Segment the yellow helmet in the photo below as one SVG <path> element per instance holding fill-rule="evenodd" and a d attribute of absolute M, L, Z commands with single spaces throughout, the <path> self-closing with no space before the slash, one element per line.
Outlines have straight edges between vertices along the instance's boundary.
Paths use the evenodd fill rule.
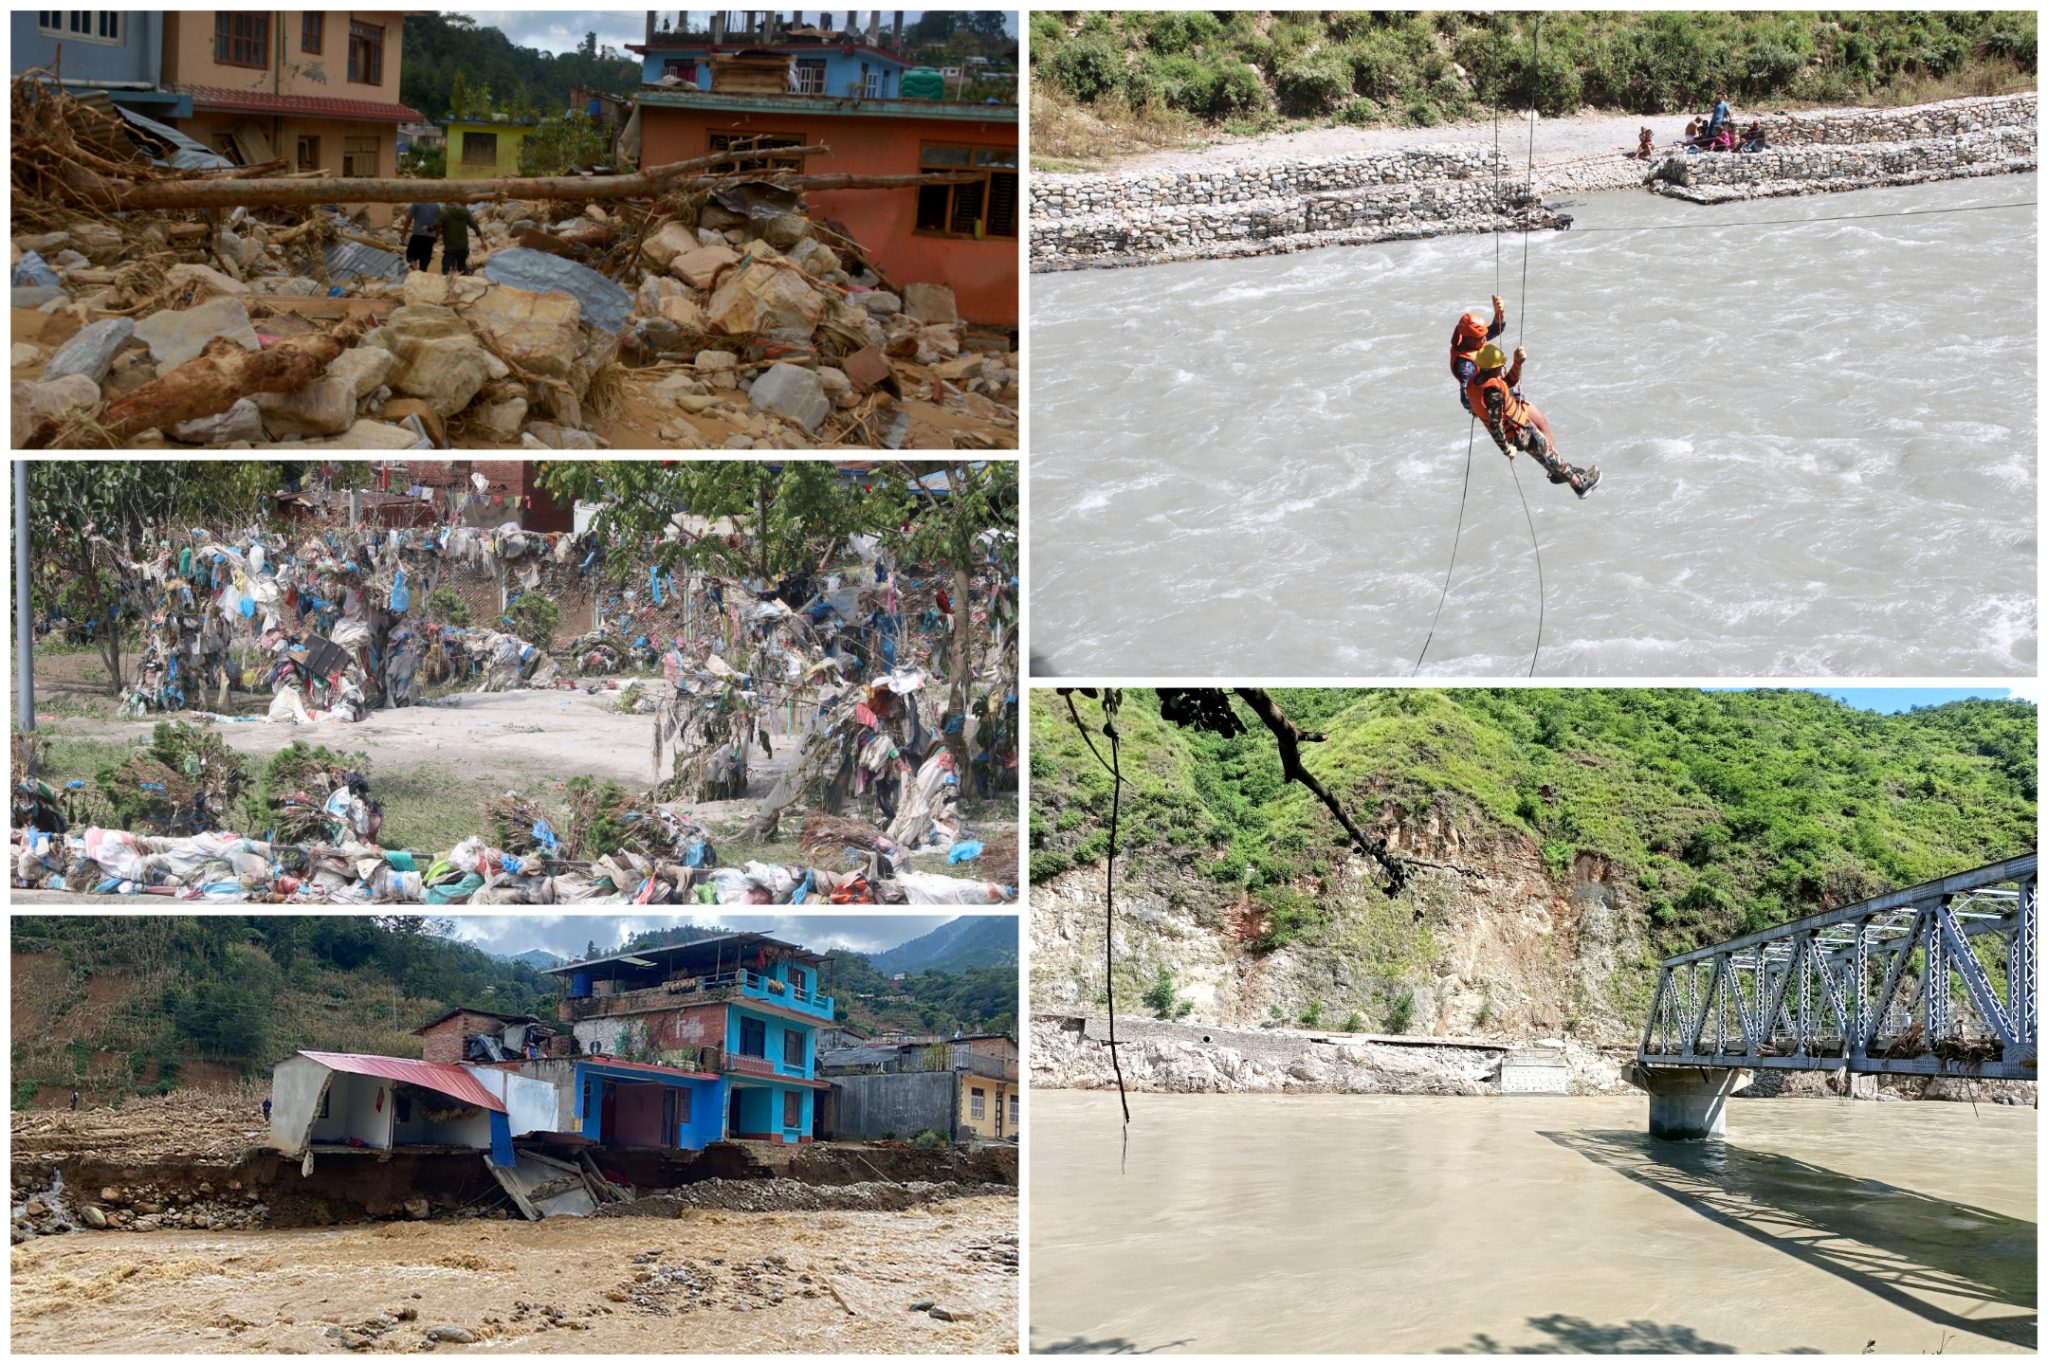
<path fill-rule="evenodd" d="M 1506 357 L 1497 345 L 1489 342 L 1480 349 L 1475 359 L 1477 366 L 1481 369 L 1502 368 L 1506 362 Z"/>

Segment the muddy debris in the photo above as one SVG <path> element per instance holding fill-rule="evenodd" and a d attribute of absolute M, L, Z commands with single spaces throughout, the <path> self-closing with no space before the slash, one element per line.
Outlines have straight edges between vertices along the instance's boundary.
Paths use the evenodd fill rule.
<path fill-rule="evenodd" d="M 785 1178 L 738 1180 L 715 1178 L 598 1209 L 596 1217 L 680 1217 L 693 1210 L 708 1209 L 744 1212 L 775 1212 L 836 1210 L 899 1211 L 956 1199 L 989 1196 L 1014 1197 L 1014 1187 L 997 1184 L 970 1184 L 958 1182 L 868 1182 L 823 1186 Z"/>
<path fill-rule="evenodd" d="M 134 149 L 115 118 L 74 101 L 47 73 L 29 73 L 14 84 L 14 135 L 35 154 L 17 159 L 10 271 L 14 303 L 12 436 L 16 447 L 263 449 L 797 449 L 817 447 L 1015 449 L 1020 360 L 1014 331 L 963 321 L 944 282 L 889 280 L 843 229 L 808 212 L 800 157 L 824 148 L 790 148 L 788 167 L 742 171 L 730 153 L 642 173 L 639 195 L 620 197 L 617 186 L 522 180 L 420 184 L 418 196 L 507 197 L 468 205 L 475 226 L 465 275 L 431 274 L 407 268 L 405 213 L 380 226 L 364 206 L 349 216 L 252 179 L 238 195 L 194 172 L 171 173 Z M 37 158 L 64 141 L 87 142 L 128 188 L 113 202 Z M 780 211 L 768 216 L 724 208 L 771 200 Z"/>

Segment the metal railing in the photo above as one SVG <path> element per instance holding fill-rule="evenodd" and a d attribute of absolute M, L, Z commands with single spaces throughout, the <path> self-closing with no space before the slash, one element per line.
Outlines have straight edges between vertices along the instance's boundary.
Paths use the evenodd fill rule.
<path fill-rule="evenodd" d="M 1814 1069 L 2035 1080 L 2037 1060 L 2036 954 L 2038 929 L 2037 854 L 2027 854 L 1672 957 L 1663 961 L 1637 1058 L 1644 1064 Z"/>

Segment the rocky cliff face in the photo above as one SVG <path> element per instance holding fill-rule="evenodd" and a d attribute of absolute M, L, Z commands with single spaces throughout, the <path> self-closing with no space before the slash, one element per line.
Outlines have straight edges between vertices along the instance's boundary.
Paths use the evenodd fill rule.
<path fill-rule="evenodd" d="M 1604 858 L 1585 854 L 1555 870 L 1527 838 L 1463 816 L 1441 801 L 1422 814 L 1383 814 L 1375 832 L 1412 866 L 1409 885 L 1391 898 L 1374 882 L 1375 867 L 1359 857 L 1327 872 L 1322 887 L 1301 889 L 1322 911 L 1322 924 L 1272 950 L 1261 948 L 1270 914 L 1241 892 L 1202 876 L 1189 860 L 1120 866 L 1115 947 L 1118 1006 L 1126 1018 L 1163 1014 L 1187 1022 L 1254 1028 L 1283 1024 L 1325 1029 L 1433 1036 L 1472 1035 L 1509 1042 L 1551 1038 L 1633 1045 L 1650 978 L 1640 908 Z M 1072 870 L 1032 887 L 1032 999 L 1038 1015 L 1099 1015 L 1105 999 L 1103 872 L 1099 865 Z M 1162 1010 L 1158 989 L 1163 968 L 1176 998 Z"/>

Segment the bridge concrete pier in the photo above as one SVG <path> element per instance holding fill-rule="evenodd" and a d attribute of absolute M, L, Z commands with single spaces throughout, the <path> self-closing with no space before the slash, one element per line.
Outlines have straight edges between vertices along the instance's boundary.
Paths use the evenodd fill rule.
<path fill-rule="evenodd" d="M 1629 1067 L 1626 1074 L 1630 1083 L 1645 1091 L 1649 1098 L 1649 1130 L 1652 1137 L 1665 1140 L 1690 1140 L 1725 1136 L 1725 1099 L 1749 1085 L 1754 1072 L 1742 1068 L 1648 1066 L 1638 1062 Z"/>

